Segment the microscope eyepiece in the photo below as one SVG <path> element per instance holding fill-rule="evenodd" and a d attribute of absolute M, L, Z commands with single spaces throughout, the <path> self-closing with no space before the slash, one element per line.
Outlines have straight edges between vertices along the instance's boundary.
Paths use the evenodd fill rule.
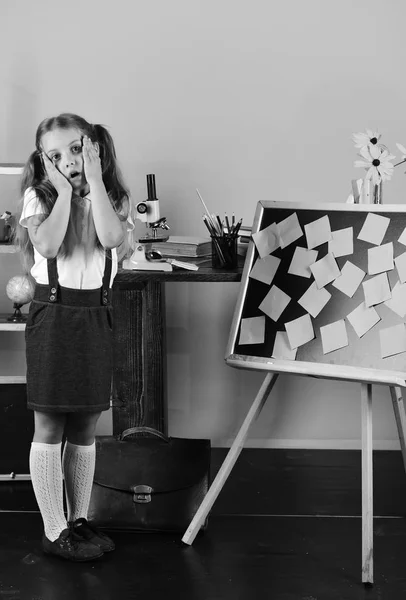
<path fill-rule="evenodd" d="M 147 174 L 147 190 L 148 196 L 147 200 L 152 201 L 157 200 L 156 193 L 155 179 L 155 175 L 153 174 Z"/>

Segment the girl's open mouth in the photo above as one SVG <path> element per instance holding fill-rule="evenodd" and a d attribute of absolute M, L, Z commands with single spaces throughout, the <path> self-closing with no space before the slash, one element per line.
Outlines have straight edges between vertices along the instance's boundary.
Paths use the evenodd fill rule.
<path fill-rule="evenodd" d="M 73 172 L 70 174 L 70 178 L 73 179 L 74 179 L 80 176 L 81 174 L 78 172 Z"/>

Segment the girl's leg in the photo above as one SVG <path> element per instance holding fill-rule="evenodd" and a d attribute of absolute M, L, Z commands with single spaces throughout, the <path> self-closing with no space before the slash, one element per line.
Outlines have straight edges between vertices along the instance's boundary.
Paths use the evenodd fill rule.
<path fill-rule="evenodd" d="M 94 474 L 96 453 L 95 444 L 95 433 L 96 425 L 101 412 L 88 414 L 72 413 L 67 416 L 66 431 L 66 441 L 63 453 L 62 465 L 65 482 L 65 490 L 69 523 L 81 518 L 87 519 Z"/>
<path fill-rule="evenodd" d="M 63 485 L 61 463 L 61 443 L 67 415 L 58 413 L 43 413 L 34 411 L 35 431 L 29 458 L 30 473 L 34 491 L 44 524 L 45 536 L 52 542 L 57 539 L 62 531 L 67 528 L 67 524 L 63 508 Z"/>
<path fill-rule="evenodd" d="M 88 511 L 93 483 L 95 466 L 95 428 L 101 413 L 96 413 L 89 415 L 70 414 L 67 420 L 66 439 L 63 455 L 63 470 L 65 482 L 65 490 L 68 513 L 68 521 L 74 533 L 83 539 L 99 547 L 102 551 L 107 552 L 114 550 L 115 544 L 108 536 L 87 522 Z"/>

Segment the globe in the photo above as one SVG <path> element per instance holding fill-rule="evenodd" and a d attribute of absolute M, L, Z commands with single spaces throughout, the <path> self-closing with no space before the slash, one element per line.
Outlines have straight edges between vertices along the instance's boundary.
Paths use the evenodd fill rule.
<path fill-rule="evenodd" d="M 21 306 L 28 303 L 33 299 L 35 287 L 35 283 L 31 279 L 24 275 L 11 277 L 6 286 L 6 295 L 14 304 L 15 313 L 6 320 L 16 322 L 23 322 L 27 319 L 20 311 Z"/>
<path fill-rule="evenodd" d="M 7 284 L 6 289 L 6 294 L 11 301 L 21 306 L 31 302 L 34 295 L 35 285 L 27 276 L 21 275 L 23 276 L 15 276 L 10 279 Z"/>

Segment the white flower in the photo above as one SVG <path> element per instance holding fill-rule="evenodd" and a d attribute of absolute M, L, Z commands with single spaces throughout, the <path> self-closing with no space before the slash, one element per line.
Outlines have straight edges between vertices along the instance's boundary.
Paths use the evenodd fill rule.
<path fill-rule="evenodd" d="M 363 148 L 369 145 L 377 145 L 381 136 L 378 132 L 367 129 L 365 133 L 357 133 L 353 134 L 352 138 L 356 148 Z"/>
<path fill-rule="evenodd" d="M 372 179 L 373 184 L 377 185 L 382 181 L 389 180 L 393 174 L 394 166 L 391 161 L 396 157 L 390 154 L 388 150 L 382 150 L 378 145 L 372 145 L 361 148 L 360 153 L 361 158 L 366 160 L 357 160 L 354 164 L 355 167 L 362 167 L 367 170 L 366 179 Z"/>
<path fill-rule="evenodd" d="M 405 160 L 406 158 L 406 148 L 402 145 L 400 143 L 396 143 L 396 144 L 398 148 L 402 154 L 402 160 Z"/>
<path fill-rule="evenodd" d="M 398 166 L 403 163 L 406 162 L 406 149 L 402 144 L 398 143 L 395 143 L 402 154 L 401 159 L 401 161 L 394 165 L 394 167 Z M 405 173 L 406 175 L 406 170 Z"/>

